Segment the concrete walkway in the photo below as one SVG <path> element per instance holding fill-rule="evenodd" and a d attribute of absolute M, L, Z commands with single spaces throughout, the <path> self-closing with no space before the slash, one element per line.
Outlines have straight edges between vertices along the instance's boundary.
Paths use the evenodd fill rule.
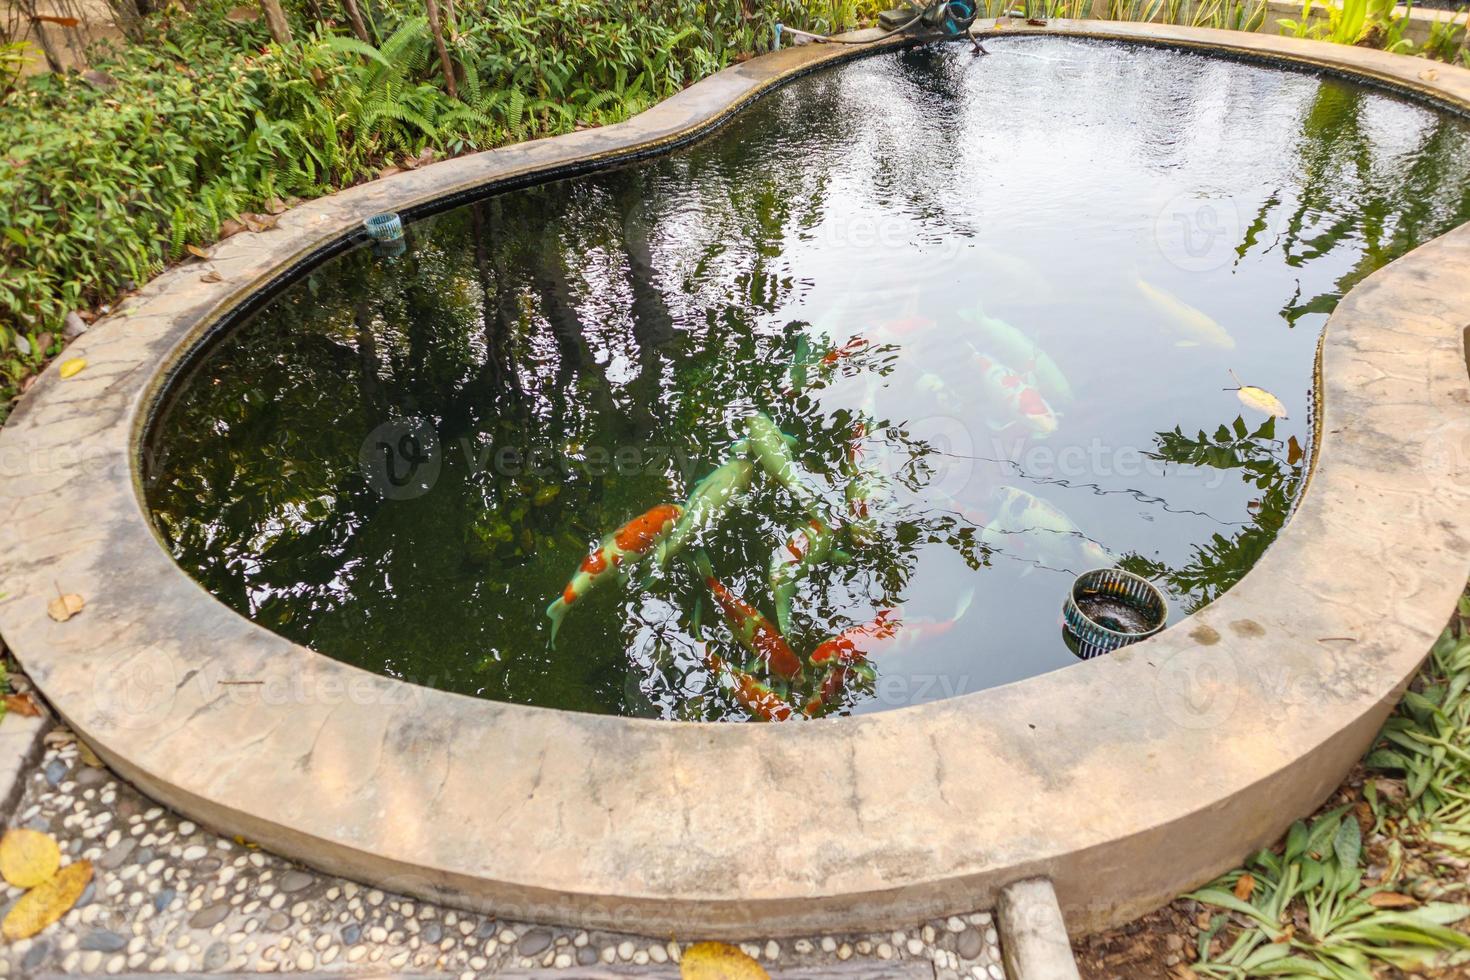
<path fill-rule="evenodd" d="M 8 772 L 0 767 L 0 800 L 17 799 L 4 823 L 49 832 L 59 841 L 65 860 L 93 860 L 96 876 L 75 909 L 38 936 L 0 947 L 0 975 L 32 977 L 51 975 L 255 974 L 265 972 L 427 977 L 523 976 L 549 970 L 588 979 L 624 974 L 677 977 L 682 938 L 670 939 L 546 927 L 454 910 L 314 873 L 240 841 L 222 838 L 143 797 L 81 750 L 70 732 L 50 722 L 11 715 L 0 722 L 0 762 L 15 760 Z M 921 924 L 902 932 L 745 943 L 744 948 L 776 976 L 923 978 L 1004 980 L 996 923 L 988 911 Z M 2 902 L 7 910 L 22 891 L 6 885 Z M 17 781 L 7 797 L 7 773 Z"/>

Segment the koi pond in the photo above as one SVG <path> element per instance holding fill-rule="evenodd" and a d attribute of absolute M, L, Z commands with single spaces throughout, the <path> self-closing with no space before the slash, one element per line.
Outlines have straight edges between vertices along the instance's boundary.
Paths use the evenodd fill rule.
<path fill-rule="evenodd" d="M 154 421 L 146 462 L 147 504 L 172 555 L 212 593 L 258 623 L 329 656 L 405 680 L 487 698 L 575 710 L 683 720 L 790 719 L 881 710 L 979 690 L 1074 663 L 1058 615 L 1075 574 L 1115 563 L 1160 585 L 1175 619 L 1213 600 L 1250 569 L 1288 517 L 1312 459 L 1313 364 L 1320 331 L 1339 297 L 1371 271 L 1470 217 L 1470 125 L 1453 115 L 1351 82 L 1180 51 L 1057 38 L 990 39 L 985 58 L 956 43 L 872 56 L 789 83 L 695 145 L 650 161 L 495 195 L 409 224 L 402 254 L 357 244 L 311 268 L 201 351 L 175 380 Z"/>

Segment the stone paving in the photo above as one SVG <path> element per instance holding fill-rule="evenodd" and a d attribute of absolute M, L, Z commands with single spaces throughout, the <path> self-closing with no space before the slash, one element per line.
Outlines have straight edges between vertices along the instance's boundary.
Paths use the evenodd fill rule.
<path fill-rule="evenodd" d="M 546 969 L 576 976 L 575 966 L 669 964 L 680 958 L 680 943 L 635 936 L 538 926 L 453 910 L 308 871 L 238 840 L 224 839 L 148 800 L 89 757 L 64 728 L 51 732 L 44 758 L 24 775 L 23 795 L 7 824 L 50 832 L 61 845 L 65 862 L 84 857 L 94 862 L 96 876 L 74 909 L 39 936 L 0 947 L 0 974 L 27 977 L 43 973 L 82 974 L 300 972 L 486 975 L 509 969 Z M 989 912 L 934 921 L 910 930 L 859 936 L 825 936 L 741 944 L 772 971 L 866 961 L 875 968 L 898 961 L 925 961 L 942 980 L 1003 980 L 996 926 Z M 7 910 L 22 891 L 6 885 L 2 901 Z"/>

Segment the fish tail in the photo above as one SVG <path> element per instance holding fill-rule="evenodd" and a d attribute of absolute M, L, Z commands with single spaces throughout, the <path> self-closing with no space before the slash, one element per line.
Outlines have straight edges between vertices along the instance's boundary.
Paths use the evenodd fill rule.
<path fill-rule="evenodd" d="M 967 613 L 973 600 L 974 594 L 974 587 L 970 587 L 960 598 L 958 602 L 952 620 L 957 621 Z"/>
<path fill-rule="evenodd" d="M 547 606 L 546 613 L 552 624 L 550 640 L 548 645 L 554 649 L 557 633 L 569 607 L 560 596 Z"/>
<path fill-rule="evenodd" d="M 846 565 L 852 561 L 852 555 L 848 552 L 840 548 L 833 548 L 830 556 L 833 562 L 839 565 Z"/>

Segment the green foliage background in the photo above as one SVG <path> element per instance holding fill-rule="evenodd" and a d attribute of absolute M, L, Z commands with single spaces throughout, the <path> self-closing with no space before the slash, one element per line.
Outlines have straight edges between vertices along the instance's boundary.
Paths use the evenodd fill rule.
<path fill-rule="evenodd" d="M 226 0 L 202 0 L 186 9 L 175 4 L 146 23 L 141 41 L 94 53 L 92 74 L 38 75 L 0 98 L 0 421 L 4 418 L 19 382 L 56 349 L 65 314 L 106 304 L 183 255 L 187 246 L 209 244 L 227 219 L 372 178 L 384 167 L 421 154 L 450 155 L 623 119 L 744 56 L 768 49 L 777 20 L 821 32 L 843 29 L 873 6 L 856 0 L 768 0 L 749 13 L 740 0 L 480 0 L 458 6 L 449 49 L 457 65 L 459 100 L 448 97 L 421 5 L 413 0 L 388 0 L 363 7 L 375 45 L 347 35 L 345 12 L 291 9 L 295 40 L 287 51 L 274 44 L 251 7 L 232 8 Z"/>

